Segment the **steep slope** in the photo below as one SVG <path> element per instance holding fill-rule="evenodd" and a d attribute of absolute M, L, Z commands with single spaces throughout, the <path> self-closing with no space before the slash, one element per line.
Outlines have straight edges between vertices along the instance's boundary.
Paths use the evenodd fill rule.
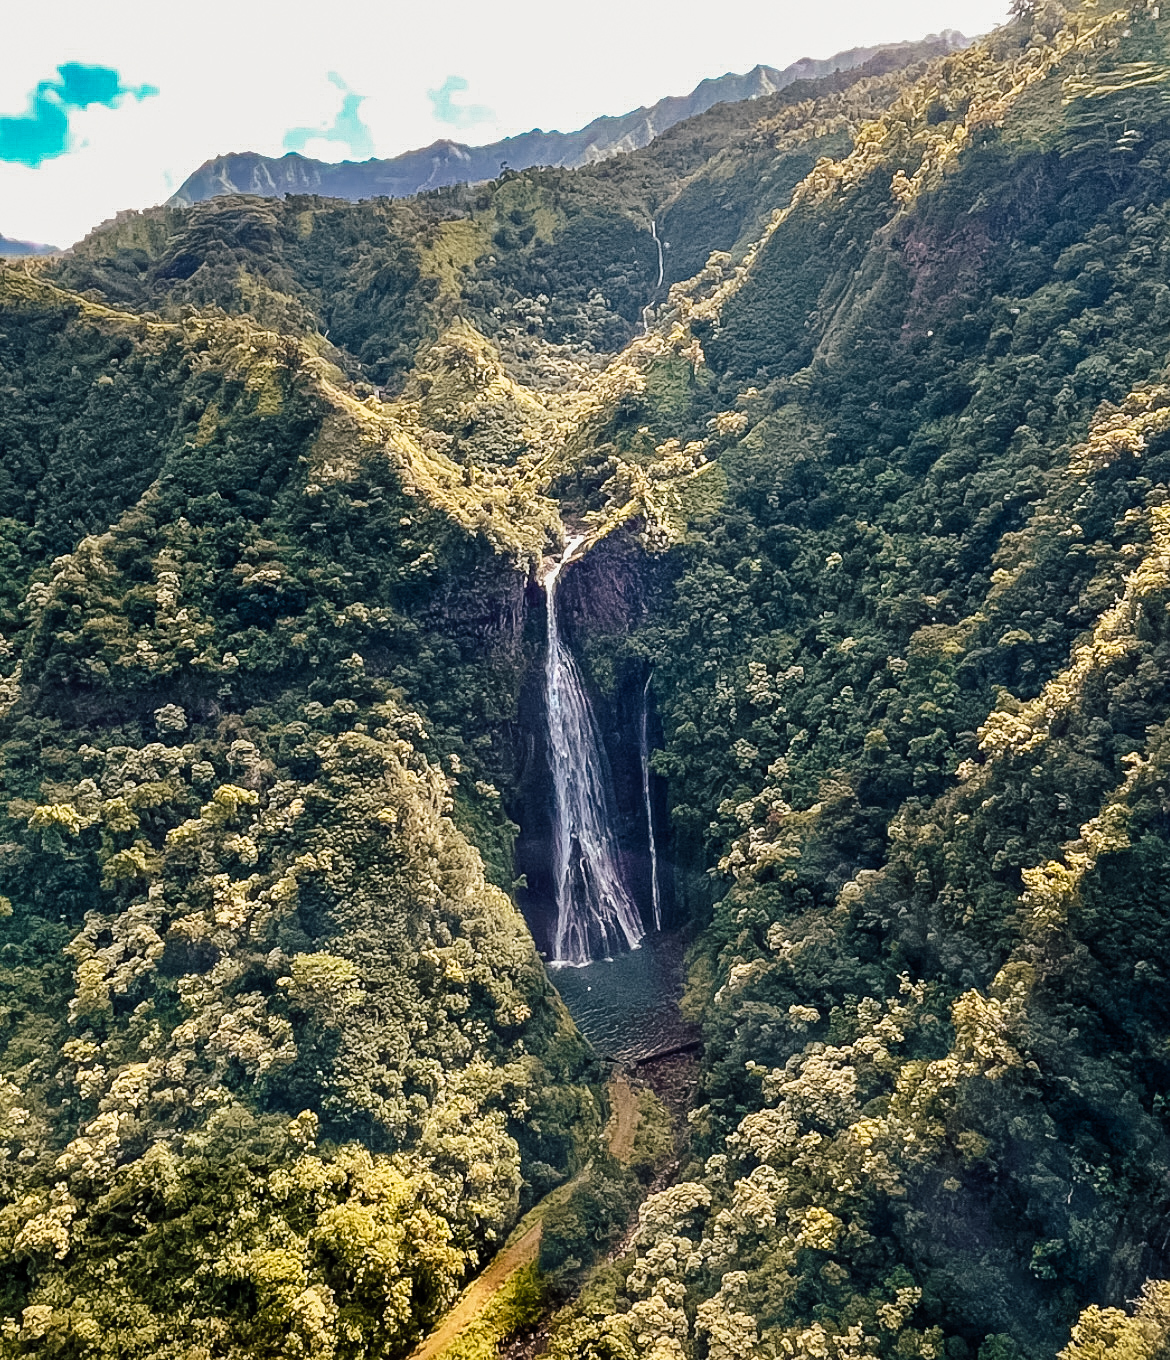
<path fill-rule="evenodd" d="M 819 165 L 738 271 L 717 260 L 700 290 L 676 291 L 675 321 L 700 339 L 711 376 L 689 428 L 712 408 L 726 490 L 680 549 L 680 572 L 660 620 L 636 645 L 654 666 L 668 740 L 658 762 L 675 799 L 676 849 L 726 876 L 693 962 L 690 1005 L 706 1027 L 707 1074 L 691 1176 L 647 1205 L 616 1295 L 585 1303 L 554 1354 L 647 1355 L 1055 1354 L 1085 1303 L 1121 1308 L 1170 1268 L 1166 1255 L 1165 993 L 1167 824 L 1161 761 L 1167 711 L 1164 368 L 1170 343 L 1164 307 L 1167 32 L 1156 6 L 1119 10 L 1039 8 L 1027 24 L 935 70 L 861 136 L 851 156 Z M 1122 1329 L 1143 1356 L 1165 1353 L 1164 1309 L 1154 1291 L 1143 1323 Z M 1082 1325 L 1085 1353 L 1125 1315 L 1092 1310 Z"/>
<path fill-rule="evenodd" d="M 265 197 L 313 194 L 356 201 L 379 196 L 406 197 L 430 189 L 494 179 L 505 166 L 519 171 L 533 166 L 581 166 L 646 146 L 665 130 L 720 103 L 756 99 L 801 82 L 860 67 L 882 52 L 897 57 L 909 44 L 878 48 L 854 48 L 824 60 L 803 59 L 782 70 L 760 64 L 744 75 L 730 74 L 702 81 L 688 96 L 671 96 L 621 116 L 602 116 L 574 133 L 533 131 L 475 148 L 443 138 L 428 147 L 390 158 L 356 162 L 326 163 L 291 152 L 277 159 L 253 153 L 233 153 L 212 158 L 188 177 L 169 201 L 174 206 L 188 206 L 220 195 L 243 194 Z M 935 40 L 944 50 L 962 48 L 967 40 L 950 30 Z"/>
<path fill-rule="evenodd" d="M 747 1360 L 751 1357 L 1156 1360 L 1170 1340 L 1168 1002 L 1170 478 L 1170 21 L 1157 5 L 1041 2 L 973 49 L 895 71 L 858 72 L 706 113 L 625 157 L 392 204 L 241 200 L 135 215 L 61 259 L 2 270 L 5 573 L 4 860 L 9 1158 L 2 1218 L 10 1354 L 401 1354 L 524 1203 L 578 1164 L 596 1120 L 581 1054 L 506 892 L 525 734 L 522 697 L 541 645 L 531 572 L 573 522 L 590 550 L 563 580 L 565 625 L 601 712 L 649 684 L 664 735 L 653 761 L 668 790 L 677 910 L 693 937 L 686 1004 L 706 1041 L 687 1163 L 643 1208 L 628 1252 L 599 1272 L 553 1330 L 553 1357 Z M 558 1229 L 561 1279 L 621 1232 L 605 1214 L 624 1187 L 604 1175 Z"/>
<path fill-rule="evenodd" d="M 803 179 L 821 154 L 845 154 L 858 128 L 896 99 L 907 74 L 946 48 L 927 43 L 884 52 L 862 66 L 757 100 L 719 106 L 671 128 L 645 149 L 572 172 L 560 169 L 509 173 L 492 184 L 443 190 L 414 199 L 349 205 L 308 196 L 275 201 L 236 196 L 185 209 L 164 208 L 128 215 L 74 247 L 50 272 L 57 281 L 76 290 L 97 289 L 111 301 L 177 316 L 182 305 L 217 305 L 276 329 L 304 334 L 319 348 L 326 337 L 339 363 L 378 386 L 401 384 L 421 343 L 434 340 L 456 316 L 465 316 L 504 347 L 517 373 L 544 384 L 570 382 L 581 363 L 593 369 L 640 330 L 645 306 L 664 299 L 669 282 L 703 264 L 709 252 L 755 234 L 775 201 Z M 657 242 L 651 224 L 661 213 L 665 231 Z"/>
<path fill-rule="evenodd" d="M 0 274 L 0 381 L 9 393 L 0 427 L 6 470 L 4 1042 L 4 1311 L 23 1321 L 2 1343 L 16 1352 L 184 1355 L 201 1346 L 236 1354 L 405 1353 L 458 1291 L 468 1268 L 503 1239 L 522 1205 L 576 1166 L 598 1118 L 583 1079 L 588 1056 L 545 978 L 521 918 L 450 818 L 474 828 L 507 885 L 509 825 L 480 773 L 473 711 L 490 731 L 520 657 L 511 560 L 540 549 L 548 516 L 535 501 L 502 515 L 404 428 L 333 387 L 329 369 L 291 341 L 224 317 L 165 326 L 100 307 L 10 269 Z M 428 724 L 401 701 L 404 690 L 439 700 Z M 475 600 L 448 598 L 478 573 Z"/>

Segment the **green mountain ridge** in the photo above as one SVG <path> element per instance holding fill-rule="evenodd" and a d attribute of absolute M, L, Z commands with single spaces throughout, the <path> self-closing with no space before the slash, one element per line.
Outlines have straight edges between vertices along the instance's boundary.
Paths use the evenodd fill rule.
<path fill-rule="evenodd" d="M 124 217 L 58 258 L 0 266 L 1 805 L 0 1084 L 0 1356 L 406 1356 L 532 1202 L 589 1166 L 547 1226 L 541 1264 L 564 1298 L 545 1351 L 557 1360 L 1155 1359 L 1170 1347 L 1168 1056 L 1170 549 L 1169 21 L 1157 5 L 1040 2 L 967 51 L 837 75 L 683 121 L 642 149 L 586 168 L 530 170 L 398 201 L 232 198 Z M 590 548 L 564 576 L 563 613 L 600 712 L 615 713 L 649 678 L 663 735 L 652 761 L 669 799 L 677 917 L 691 939 L 684 1009 L 704 1035 L 698 1093 L 674 1170 L 621 1229 L 645 1185 L 600 1155 L 599 1071 L 556 997 L 512 899 L 527 682 L 542 660 L 542 616 L 528 597 L 571 522 Z"/>

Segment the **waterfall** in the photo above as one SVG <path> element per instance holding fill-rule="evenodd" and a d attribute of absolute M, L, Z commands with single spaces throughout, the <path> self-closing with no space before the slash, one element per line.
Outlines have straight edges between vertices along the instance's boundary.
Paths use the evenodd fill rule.
<path fill-rule="evenodd" d="M 553 964 L 578 966 L 638 946 L 644 934 L 639 912 L 619 874 L 616 842 L 611 823 L 612 796 L 608 784 L 608 768 L 596 723 L 575 660 L 560 639 L 554 595 L 559 574 L 584 539 L 578 536 L 569 543 L 559 563 L 549 570 L 544 581 L 547 603 L 546 696 L 550 762 L 554 792 L 553 821 L 553 863 L 556 916 Z"/>
<path fill-rule="evenodd" d="M 651 234 L 657 248 L 658 260 L 658 275 L 655 287 L 654 294 L 656 295 L 662 284 L 664 275 L 664 266 L 663 245 L 657 234 L 655 218 L 651 217 L 650 222 L 650 228 Z M 641 315 L 644 334 L 649 332 L 649 315 L 653 309 L 653 300 L 643 308 Z"/>
<path fill-rule="evenodd" d="M 640 746 L 643 794 L 645 807 L 651 871 L 651 889 L 654 927 L 657 932 L 662 929 L 657 849 L 656 845 L 650 775 L 648 725 L 649 694 L 652 677 L 648 675 L 644 689 L 640 731 Z"/>

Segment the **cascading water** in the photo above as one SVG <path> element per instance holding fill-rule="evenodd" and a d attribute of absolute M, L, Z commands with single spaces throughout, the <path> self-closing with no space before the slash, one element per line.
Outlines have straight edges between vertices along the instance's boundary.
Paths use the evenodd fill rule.
<path fill-rule="evenodd" d="M 660 932 L 662 927 L 658 863 L 650 779 L 648 722 L 649 712 L 649 694 L 652 677 L 648 675 L 644 689 L 640 731 L 640 747 L 643 795 L 646 815 L 651 874 L 651 890 L 653 917 L 655 930 Z"/>
<path fill-rule="evenodd" d="M 547 604 L 546 697 L 550 761 L 554 794 L 552 842 L 556 916 L 553 964 L 578 966 L 637 947 L 645 934 L 638 910 L 621 878 L 611 818 L 612 797 L 608 787 L 607 765 L 594 717 L 576 663 L 560 638 L 555 605 L 556 580 L 582 541 L 580 536 L 569 543 L 559 563 L 550 568 L 544 582 Z"/>

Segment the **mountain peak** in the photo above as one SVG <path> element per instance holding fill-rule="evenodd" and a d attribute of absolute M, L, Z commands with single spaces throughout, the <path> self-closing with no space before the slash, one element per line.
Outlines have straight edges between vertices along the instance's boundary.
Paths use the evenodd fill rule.
<path fill-rule="evenodd" d="M 516 171 L 539 165 L 575 167 L 641 148 L 672 126 L 717 105 L 765 97 L 800 81 L 817 79 L 860 67 L 884 53 L 898 59 L 917 49 L 930 56 L 966 47 L 969 41 L 955 30 L 946 30 L 919 42 L 852 48 L 825 59 L 803 58 L 781 70 L 761 63 L 745 73 L 706 78 L 687 95 L 667 97 L 622 115 L 603 115 L 575 132 L 533 130 L 476 147 L 445 138 L 391 158 L 329 163 L 291 152 L 277 159 L 252 152 L 227 153 L 208 160 L 186 179 L 169 203 L 186 207 L 210 198 L 238 193 L 277 198 L 289 193 L 317 193 L 353 201 L 373 197 L 405 197 L 424 190 L 497 177 L 503 164 Z"/>
<path fill-rule="evenodd" d="M 55 246 L 10 238 L 0 235 L 0 258 L 14 258 L 44 256 L 58 253 L 60 248 Z"/>

